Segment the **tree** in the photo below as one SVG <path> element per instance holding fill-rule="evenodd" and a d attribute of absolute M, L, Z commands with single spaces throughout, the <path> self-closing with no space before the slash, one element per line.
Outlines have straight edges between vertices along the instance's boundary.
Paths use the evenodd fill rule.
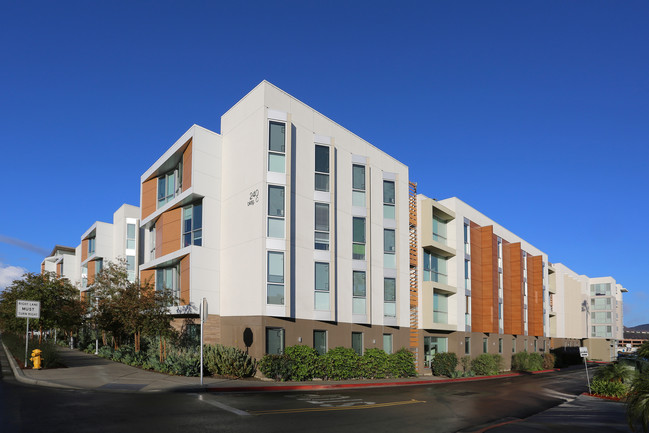
<path fill-rule="evenodd" d="M 635 426 L 638 422 L 646 433 L 649 429 L 649 372 L 640 373 L 637 378 L 633 382 L 627 398 L 627 418 L 629 425 L 634 432 L 635 430 Z"/>
<path fill-rule="evenodd" d="M 633 378 L 633 371 L 626 366 L 618 362 L 614 362 L 605 365 L 599 368 L 596 374 L 596 378 L 612 382 L 619 382 L 623 383 Z"/>
<path fill-rule="evenodd" d="M 95 281 L 91 287 L 92 295 L 98 299 L 94 312 L 99 327 L 112 335 L 116 349 L 125 338 L 133 337 L 136 352 L 140 351 L 140 341 L 142 333 L 154 336 L 159 335 L 168 335 L 173 333 L 173 329 L 170 325 L 172 318 L 168 311 L 168 307 L 174 303 L 174 298 L 169 290 L 157 291 L 147 282 L 129 282 L 125 262 L 109 262 L 105 268 L 97 275 Z"/>
<path fill-rule="evenodd" d="M 40 319 L 32 319 L 32 323 L 40 329 L 42 340 L 43 329 L 59 329 L 69 332 L 73 332 L 82 324 L 84 317 L 84 307 L 79 298 L 79 291 L 65 278 L 57 278 L 55 274 L 50 272 L 46 272 L 42 274 L 26 273 L 22 279 L 16 280 L 0 294 L 0 328 L 7 331 L 20 332 L 24 329 L 25 319 L 15 317 L 17 300 L 27 300 L 40 301 Z"/>

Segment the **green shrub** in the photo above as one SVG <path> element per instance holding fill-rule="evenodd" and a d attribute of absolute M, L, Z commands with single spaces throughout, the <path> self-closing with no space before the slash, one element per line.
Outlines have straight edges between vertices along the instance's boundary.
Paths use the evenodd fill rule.
<path fill-rule="evenodd" d="M 551 353 L 544 353 L 543 356 L 543 362 L 542 366 L 544 370 L 554 369 L 556 358 L 555 360 L 555 355 Z"/>
<path fill-rule="evenodd" d="M 163 364 L 166 366 L 167 372 L 172 374 L 191 377 L 200 376 L 200 354 L 198 350 L 192 349 L 170 349 Z"/>
<path fill-rule="evenodd" d="M 635 431 L 635 427 L 639 424 L 645 432 L 649 431 L 649 372 L 645 372 L 638 375 L 634 380 L 629 391 L 626 402 L 627 402 L 627 419 L 630 427 Z"/>
<path fill-rule="evenodd" d="M 41 350 L 41 368 L 55 368 L 63 365 L 57 351 L 56 346 L 52 340 L 43 341 L 39 346 L 38 339 L 35 338 L 28 341 L 27 367 L 33 366 L 32 362 L 29 359 L 33 350 L 37 349 Z M 20 360 L 21 363 L 25 361 L 24 357 L 25 351 L 25 337 L 9 333 L 2 333 L 2 340 L 16 359 Z"/>
<path fill-rule="evenodd" d="M 451 376 L 453 378 L 457 378 L 474 377 L 476 376 L 475 372 L 474 372 L 470 370 L 466 371 L 454 371 Z"/>
<path fill-rule="evenodd" d="M 467 355 L 464 356 L 460 358 L 460 363 L 462 367 L 463 371 L 463 372 L 467 372 L 471 370 L 471 363 L 472 361 L 471 356 Z"/>
<path fill-rule="evenodd" d="M 431 363 L 431 367 L 433 375 L 438 376 L 443 376 L 452 377 L 453 373 L 457 367 L 458 361 L 456 354 L 452 352 L 446 352 L 442 353 L 437 353 L 435 354 Z"/>
<path fill-rule="evenodd" d="M 279 381 L 285 381 L 290 380 L 292 369 L 292 361 L 285 355 L 274 355 L 266 354 L 259 362 L 259 369 L 267 378 Z"/>
<path fill-rule="evenodd" d="M 494 375 L 498 374 L 499 370 L 499 359 L 492 355 L 484 353 L 484 354 L 479 355 L 472 361 L 471 366 L 473 371 L 478 375 Z"/>
<path fill-rule="evenodd" d="M 315 377 L 318 364 L 318 353 L 314 348 L 304 345 L 296 345 L 285 348 L 284 354 L 291 360 L 291 376 L 290 380 L 295 381 L 300 381 L 311 380 Z"/>
<path fill-rule="evenodd" d="M 256 362 L 246 353 L 240 349 L 233 347 L 228 347 L 220 345 L 206 345 L 204 348 L 204 367 L 211 375 L 220 375 L 237 378 L 254 376 L 256 369 Z"/>
<path fill-rule="evenodd" d="M 356 352 L 350 348 L 338 347 L 328 351 L 326 354 L 321 356 L 320 372 L 319 376 L 324 379 L 335 380 L 345 380 L 360 377 L 359 370 L 360 358 Z"/>
<path fill-rule="evenodd" d="M 607 380 L 599 379 L 594 379 L 591 383 L 591 393 L 603 396 L 620 398 L 627 394 L 628 390 L 627 386 L 620 382 L 612 382 Z"/>
<path fill-rule="evenodd" d="M 415 364 L 415 355 L 407 349 L 403 348 L 398 351 L 388 356 L 388 367 L 389 375 L 396 378 L 417 376 Z"/>
<path fill-rule="evenodd" d="M 359 366 L 358 377 L 370 379 L 378 379 L 387 377 L 389 373 L 388 368 L 388 356 L 385 351 L 377 348 L 373 348 L 371 349 L 366 349 L 359 361 Z"/>
<path fill-rule="evenodd" d="M 595 378 L 607 381 L 616 382 L 629 382 L 633 377 L 633 371 L 628 367 L 622 363 L 614 362 L 599 367 L 595 375 Z"/>

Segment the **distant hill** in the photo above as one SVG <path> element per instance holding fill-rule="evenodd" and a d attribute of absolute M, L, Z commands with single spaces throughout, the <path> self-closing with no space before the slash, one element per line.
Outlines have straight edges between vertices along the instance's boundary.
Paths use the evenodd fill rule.
<path fill-rule="evenodd" d="M 640 325 L 632 327 L 625 327 L 625 331 L 635 332 L 640 331 L 644 331 L 649 332 L 649 324 L 642 324 L 644 325 Z"/>

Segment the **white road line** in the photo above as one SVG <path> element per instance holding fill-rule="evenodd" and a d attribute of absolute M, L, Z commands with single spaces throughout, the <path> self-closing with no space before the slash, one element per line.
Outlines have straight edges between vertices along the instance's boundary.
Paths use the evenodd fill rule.
<path fill-rule="evenodd" d="M 248 412 L 229 406 L 224 404 L 217 401 L 205 399 L 203 394 L 199 394 L 198 397 L 199 400 L 229 412 L 236 414 L 240 416 L 251 416 Z"/>

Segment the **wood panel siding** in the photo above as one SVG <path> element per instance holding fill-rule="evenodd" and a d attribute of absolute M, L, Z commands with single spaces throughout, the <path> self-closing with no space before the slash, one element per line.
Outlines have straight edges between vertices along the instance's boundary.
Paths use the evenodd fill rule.
<path fill-rule="evenodd" d="M 190 139 L 185 150 L 184 150 L 182 159 L 183 163 L 182 185 L 182 191 L 184 191 L 191 187 L 192 177 L 192 158 L 193 146 L 192 139 Z"/>
<path fill-rule="evenodd" d="M 503 310 L 504 320 L 504 334 L 519 335 L 524 334 L 524 327 L 523 322 L 524 318 L 523 311 L 523 282 L 522 278 L 523 274 L 522 251 L 520 243 L 503 244 L 504 288 Z"/>
<path fill-rule="evenodd" d="M 41 265 L 41 273 L 42 275 L 45 271 L 45 265 L 43 262 Z"/>
<path fill-rule="evenodd" d="M 543 273 L 542 256 L 528 256 L 527 260 L 528 266 L 528 335 L 533 336 L 543 336 Z"/>
<path fill-rule="evenodd" d="M 93 284 L 95 279 L 96 261 L 92 260 L 87 263 L 87 267 L 88 271 L 87 276 L 88 274 L 87 281 L 87 286 L 89 286 Z"/>
<path fill-rule="evenodd" d="M 142 220 L 150 215 L 156 210 L 157 206 L 157 178 L 153 178 L 144 182 L 142 186 L 141 208 Z"/>
<path fill-rule="evenodd" d="M 141 286 L 152 285 L 150 286 L 155 287 L 155 269 L 146 269 L 148 270 L 144 270 L 140 271 L 140 282 Z"/>
<path fill-rule="evenodd" d="M 190 301 L 190 256 L 188 255 L 182 258 L 180 262 L 180 305 L 189 305 Z"/>
<path fill-rule="evenodd" d="M 81 243 L 81 262 L 85 261 L 88 257 L 88 239 L 83 239 Z"/>
<path fill-rule="evenodd" d="M 63 273 L 62 267 L 62 262 L 58 262 L 56 266 L 56 273 L 58 278 L 62 277 Z"/>
<path fill-rule="evenodd" d="M 492 226 L 481 227 L 471 223 L 471 307 L 472 311 L 471 318 L 471 331 L 476 332 L 498 332 L 498 280 L 497 257 L 497 241 L 494 235 Z"/>
<path fill-rule="evenodd" d="M 163 256 L 174 252 L 180 249 L 181 245 L 181 226 L 182 208 L 177 208 L 166 212 L 162 215 L 156 226 L 156 230 L 162 228 L 162 236 L 161 255 Z"/>

